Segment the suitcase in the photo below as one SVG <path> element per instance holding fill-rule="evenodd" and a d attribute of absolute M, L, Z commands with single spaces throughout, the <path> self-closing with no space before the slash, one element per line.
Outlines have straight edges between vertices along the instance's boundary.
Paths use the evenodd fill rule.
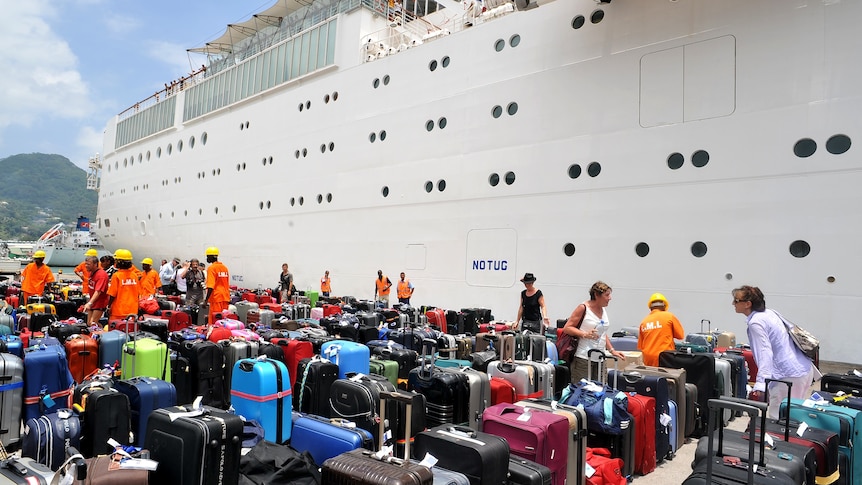
<path fill-rule="evenodd" d="M 42 345 L 32 346 L 25 349 L 24 366 L 24 410 L 23 419 L 28 420 L 64 407 L 66 400 L 71 393 L 74 382 L 67 364 L 64 348 L 58 345 Z"/>
<path fill-rule="evenodd" d="M 410 371 L 418 365 L 418 355 L 416 351 L 408 349 L 398 349 L 390 347 L 376 347 L 371 351 L 385 359 L 397 362 L 398 366 L 398 379 L 407 379 Z"/>
<path fill-rule="evenodd" d="M 627 372 L 619 372 L 615 370 L 608 370 L 608 380 L 614 380 L 620 386 L 620 390 L 630 393 L 636 393 L 643 396 L 653 397 L 654 401 L 653 405 L 655 409 L 653 423 L 650 427 L 656 431 L 653 440 L 655 444 L 655 457 L 658 462 L 662 461 L 666 458 L 672 458 L 670 443 L 671 439 L 671 430 L 675 431 L 676 427 L 662 425 L 662 414 L 669 416 L 669 391 L 667 379 L 663 377 L 651 376 Z M 677 438 L 675 433 L 672 438 L 675 443 Z M 641 429 L 637 433 L 641 435 Z"/>
<path fill-rule="evenodd" d="M 324 344 L 321 348 L 320 355 L 338 365 L 339 369 L 339 378 L 345 378 L 348 373 L 354 373 L 369 374 L 370 349 L 363 344 L 342 340 L 334 340 Z"/>
<path fill-rule="evenodd" d="M 721 358 L 713 353 L 716 376 L 716 392 L 719 397 L 734 397 L 734 384 L 732 380 L 732 366 L 730 362 Z M 733 417 L 731 410 L 726 409 L 722 411 L 724 427 L 726 426 Z"/>
<path fill-rule="evenodd" d="M 369 370 L 371 374 L 375 374 L 384 377 L 397 387 L 398 383 L 398 363 L 392 360 L 383 359 L 376 356 L 371 358 L 369 365 Z"/>
<path fill-rule="evenodd" d="M 52 483 L 53 478 L 55 474 L 51 469 L 27 457 L 18 458 L 14 456 L 4 460 L 0 460 L 0 483 L 7 484 L 47 485 Z"/>
<path fill-rule="evenodd" d="M 482 416 L 487 407 L 491 406 L 491 379 L 487 374 L 468 367 L 451 367 L 449 368 L 441 368 L 443 371 L 462 374 L 467 377 L 469 392 L 468 421 L 465 423 L 461 423 L 475 430 L 482 431 Z"/>
<path fill-rule="evenodd" d="M 97 341 L 90 336 L 85 334 L 76 334 L 71 336 L 66 340 L 64 345 L 71 374 L 75 382 L 81 382 L 89 375 L 100 368 L 99 349 L 99 345 Z"/>
<path fill-rule="evenodd" d="M 482 423 L 484 432 L 504 438 L 509 444 L 511 454 L 550 467 L 553 485 L 565 485 L 567 477 L 567 462 L 569 450 L 570 422 L 567 417 L 550 412 L 523 407 L 512 404 L 499 404 L 487 408 L 483 414 Z"/>
<path fill-rule="evenodd" d="M 48 326 L 47 334 L 52 337 L 56 338 L 63 344 L 70 336 L 78 334 L 89 334 L 90 332 L 89 327 L 84 323 L 74 320 L 70 321 L 55 321 Z"/>
<path fill-rule="evenodd" d="M 490 381 L 491 394 L 490 405 L 505 403 L 514 403 L 518 401 L 516 389 L 509 381 L 499 377 L 492 377 Z"/>
<path fill-rule="evenodd" d="M 290 382 L 287 368 L 283 362 L 263 358 L 254 359 L 243 359 L 235 363 L 231 383 L 231 404 L 235 412 L 248 420 L 256 420 L 264 429 L 264 438 L 275 443 L 283 443 L 291 438 L 292 400 Z"/>
<path fill-rule="evenodd" d="M 420 365 L 410 371 L 408 378 L 408 389 L 422 394 L 426 397 L 427 419 L 429 426 L 437 426 L 446 423 L 465 423 L 469 421 L 469 407 L 470 403 L 468 377 L 464 374 L 448 372 L 435 366 L 433 357 L 436 340 L 428 339 L 420 361 Z"/>
<path fill-rule="evenodd" d="M 167 343 L 159 340 L 148 338 L 125 342 L 123 349 L 121 366 L 122 378 L 127 379 L 138 376 L 152 377 L 170 382 L 171 378 L 170 367 L 170 360 Z"/>
<path fill-rule="evenodd" d="M 152 412 L 156 409 L 177 406 L 177 392 L 175 387 L 172 383 L 150 377 L 134 377 L 128 380 L 118 380 L 114 382 L 114 389 L 126 395 L 129 401 L 130 410 L 131 430 L 134 438 L 133 445 L 143 448 L 147 423 Z"/>
<path fill-rule="evenodd" d="M 24 438 L 21 443 L 21 455 L 31 459 L 55 471 L 66 461 L 66 447 L 80 448 L 80 441 L 82 429 L 79 417 L 70 409 L 65 408 L 28 420 L 25 426 Z"/>
<path fill-rule="evenodd" d="M 699 409 L 706 410 L 709 399 L 718 397 L 715 366 L 715 356 L 711 354 L 704 354 L 666 351 L 659 354 L 659 366 L 671 368 L 682 368 L 686 370 L 687 384 L 694 384 L 697 388 L 697 402 Z M 694 431 L 688 435 L 698 437 L 702 436 L 706 433 L 708 422 L 708 413 L 704 412 L 695 415 Z"/>
<path fill-rule="evenodd" d="M 330 389 L 338 376 L 338 367 L 333 363 L 318 356 L 313 358 L 307 358 L 300 361 L 297 367 L 297 377 L 293 389 L 293 406 L 295 411 L 325 417 L 331 417 L 330 396 Z"/>
<path fill-rule="evenodd" d="M 508 471 L 508 465 L 510 453 L 508 444 L 503 438 L 461 426 L 445 424 L 417 434 L 415 440 L 415 456 L 423 457 L 429 454 L 437 459 L 436 466 L 457 471 L 468 477 L 471 485 L 495 485 L 505 483 Z"/>
<path fill-rule="evenodd" d="M 26 312 L 31 315 L 38 313 L 47 313 L 56 315 L 56 310 L 53 304 L 40 302 L 36 303 L 28 302 L 26 306 Z"/>
<path fill-rule="evenodd" d="M 291 433 L 290 446 L 300 452 L 310 452 L 315 464 L 320 466 L 328 459 L 352 450 L 361 449 L 374 450 L 373 436 L 369 431 L 356 427 L 355 423 L 338 419 L 334 420 L 318 416 L 296 412 L 293 416 L 293 428 Z"/>
<path fill-rule="evenodd" d="M 381 392 L 392 392 L 396 390 L 395 386 L 384 377 L 375 375 L 350 374 L 350 378 L 338 378 L 329 389 L 330 417 L 354 421 L 357 427 L 367 430 L 374 436 L 375 442 L 381 438 L 377 435 L 381 412 L 379 396 Z"/>
<path fill-rule="evenodd" d="M 315 354 L 313 343 L 307 340 L 293 339 L 273 339 L 271 342 L 279 346 L 283 349 L 285 363 L 289 371 L 291 386 L 295 386 L 296 381 L 300 374 L 297 372 L 300 361 L 304 359 L 313 357 Z"/>
<path fill-rule="evenodd" d="M 204 485 L 212 484 L 237 485 L 239 481 L 239 469 L 243 424 L 242 419 L 237 415 L 207 407 L 197 410 L 181 406 L 157 409 L 149 418 L 145 439 L 145 448 L 150 450 L 150 458 L 158 462 L 159 466 L 151 475 L 150 482 L 177 485 Z"/>
<path fill-rule="evenodd" d="M 34 332 L 38 332 L 54 323 L 59 321 L 54 313 L 36 312 L 34 313 L 28 313 L 29 320 L 27 321 L 29 329 Z M 19 315 L 19 328 L 23 328 Z"/>
<path fill-rule="evenodd" d="M 23 359 L 24 344 L 20 337 L 15 335 L 4 335 L 0 337 L 0 353 L 8 353 L 13 354 Z"/>
<path fill-rule="evenodd" d="M 820 383 L 821 390 L 832 393 L 843 392 L 857 397 L 862 396 L 862 377 L 858 376 L 851 371 L 846 374 L 827 373 L 822 376 Z"/>
<path fill-rule="evenodd" d="M 15 355 L 6 353 L 0 353 L 0 443 L 5 447 L 12 447 L 21 441 L 21 422 L 23 410 L 24 394 L 24 363 L 21 358 Z"/>
<path fill-rule="evenodd" d="M 232 339 L 219 342 L 219 346 L 221 347 L 224 354 L 224 381 L 227 389 L 231 389 L 233 372 L 236 363 L 244 359 L 256 358 L 259 354 L 259 343 L 255 341 L 248 341 L 244 339 Z M 227 403 L 231 402 L 230 395 L 227 395 Z"/>
<path fill-rule="evenodd" d="M 507 484 L 514 485 L 551 485 L 552 481 L 552 477 L 551 470 L 547 467 L 523 458 L 517 457 L 510 457 L 509 463 Z"/>
<path fill-rule="evenodd" d="M 138 322 L 141 331 L 149 332 L 157 336 L 159 341 L 167 342 L 169 330 L 169 320 L 150 316 L 148 316 Z"/>
<path fill-rule="evenodd" d="M 87 389 L 82 397 L 84 408 L 82 416 L 82 433 L 80 451 L 86 458 L 113 452 L 113 447 L 108 444 L 108 440 L 112 439 L 123 445 L 130 444 L 131 420 L 131 411 L 128 397 L 112 387 L 102 387 L 94 386 Z"/>
<path fill-rule="evenodd" d="M 634 423 L 634 455 L 633 472 L 640 475 L 646 475 L 655 470 L 657 462 L 657 437 L 659 436 L 656 432 L 656 402 L 655 398 L 630 392 L 628 398 L 628 409 Z M 663 438 L 667 439 L 666 433 Z"/>
<path fill-rule="evenodd" d="M 538 398 L 544 397 L 544 393 L 539 385 L 535 367 L 522 361 L 514 362 L 516 341 L 513 335 L 503 335 L 500 341 L 500 360 L 488 364 L 487 373 L 492 377 L 502 378 L 510 382 L 515 387 L 517 399 Z"/>
<path fill-rule="evenodd" d="M 202 396 L 202 404 L 220 408 L 227 406 L 227 390 L 224 379 L 224 354 L 221 348 L 216 344 L 207 340 L 187 341 L 177 346 L 178 355 L 187 360 L 192 383 L 191 395 L 193 400 L 196 396 Z M 181 402 L 182 393 L 178 393 L 178 403 L 183 404 L 191 404 Z M 182 360 L 176 359 L 175 363 L 180 364 Z"/>
<path fill-rule="evenodd" d="M 321 483 L 336 485 L 433 485 L 433 472 L 427 467 L 410 461 L 410 440 L 405 440 L 404 460 L 388 456 L 379 457 L 369 450 L 359 449 L 347 452 L 324 461 L 321 472 Z M 413 428 L 409 417 L 413 415 L 412 399 L 402 394 L 393 392 L 384 392 L 380 397 L 384 400 L 392 400 L 407 407 L 407 429 Z M 382 412 L 377 433 L 379 437 L 379 447 L 383 448 L 385 432 L 386 410 L 389 406 L 389 402 L 380 402 L 379 406 Z"/>

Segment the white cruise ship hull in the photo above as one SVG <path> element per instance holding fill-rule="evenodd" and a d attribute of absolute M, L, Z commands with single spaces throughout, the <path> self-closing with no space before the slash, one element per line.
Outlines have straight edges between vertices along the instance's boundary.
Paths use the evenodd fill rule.
<path fill-rule="evenodd" d="M 497 318 L 514 319 L 523 273 L 535 272 L 552 316 L 564 319 L 585 297 L 592 282 L 602 279 L 615 289 L 608 312 L 612 326 L 637 325 L 648 312 L 648 295 L 661 290 L 688 331 L 698 331 L 703 319 L 745 341 L 745 318 L 731 309 L 731 289 L 747 283 L 762 288 L 770 305 L 821 337 L 824 360 L 855 362 L 862 331 L 851 323 L 862 313 L 862 264 L 857 256 L 862 228 L 858 143 L 862 105 L 862 35 L 855 21 L 862 17 L 862 2 L 659 0 L 617 0 L 600 6 L 591 0 L 557 0 L 505 15 L 369 63 L 359 46 L 381 20 L 364 7 L 338 15 L 335 60 L 328 67 L 200 116 L 183 120 L 188 92 L 175 93 L 176 119 L 167 129 L 128 143 L 118 143 L 118 117 L 106 127 L 97 232 L 108 249 L 131 248 L 135 258 L 203 257 L 205 247 L 216 245 L 239 287 L 275 286 L 281 263 L 288 262 L 300 288 L 316 288 L 324 270 L 330 270 L 334 294 L 371 298 L 378 268 L 394 281 L 403 270 L 416 287 L 413 302 L 455 308 L 472 305 L 491 308 Z M 581 28 L 571 27 L 578 14 L 587 20 Z M 597 24 L 589 20 L 598 9 L 605 15 Z"/>

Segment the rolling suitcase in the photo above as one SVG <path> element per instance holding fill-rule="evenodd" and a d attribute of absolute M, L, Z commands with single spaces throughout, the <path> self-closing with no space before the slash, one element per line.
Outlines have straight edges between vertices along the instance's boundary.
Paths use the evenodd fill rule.
<path fill-rule="evenodd" d="M 192 381 L 191 394 L 193 398 L 199 396 L 203 398 L 202 404 L 218 408 L 226 407 L 228 386 L 226 386 L 224 378 L 224 353 L 219 345 L 207 340 L 196 340 L 183 342 L 177 348 L 179 355 L 188 361 L 189 371 Z M 182 363 L 178 358 L 175 363 Z"/>
<path fill-rule="evenodd" d="M 508 472 L 509 452 L 509 445 L 503 438 L 482 432 L 476 431 L 466 427 L 445 424 L 417 434 L 415 440 L 415 456 L 420 457 L 430 455 L 437 459 L 436 466 L 460 472 L 467 476 L 471 485 L 495 485 L 505 483 Z"/>
<path fill-rule="evenodd" d="M 69 446 L 80 449 L 80 441 L 82 429 L 78 415 L 71 410 L 66 408 L 28 420 L 25 426 L 24 438 L 21 443 L 21 455 L 31 459 L 56 471 L 66 461 L 66 450 Z"/>
<path fill-rule="evenodd" d="M 232 383 L 232 376 L 236 363 L 244 359 L 256 358 L 259 353 L 259 343 L 256 341 L 250 341 L 243 339 L 222 340 L 219 344 L 224 354 L 224 380 L 226 388 L 230 390 Z M 230 404 L 232 398 L 228 392 L 227 401 Z"/>
<path fill-rule="evenodd" d="M 688 434 L 688 420 L 686 424 L 687 435 L 699 437 L 706 433 L 708 422 L 707 404 L 710 398 L 718 397 L 715 367 L 715 356 L 711 354 L 690 353 L 669 351 L 664 351 L 659 356 L 659 363 L 661 367 L 685 369 L 687 378 L 686 383 L 695 385 L 697 389 L 697 408 L 705 411 L 701 413 L 694 412 L 694 429 Z"/>
<path fill-rule="evenodd" d="M 304 359 L 313 357 L 315 353 L 313 342 L 308 339 L 286 338 L 277 338 L 270 341 L 273 343 L 282 347 L 284 355 L 284 359 L 290 375 L 291 383 L 292 388 L 295 385 L 296 381 L 301 374 L 297 372 L 300 361 Z"/>
<path fill-rule="evenodd" d="M 318 356 L 313 358 L 307 358 L 300 361 L 297 367 L 297 377 L 293 389 L 293 406 L 295 411 L 326 417 L 331 417 L 330 396 L 330 389 L 338 376 L 338 367 L 333 363 Z"/>
<path fill-rule="evenodd" d="M 657 462 L 656 443 L 658 436 L 656 432 L 656 405 L 655 398 L 646 396 L 631 392 L 628 397 L 628 409 L 634 423 L 634 455 L 633 472 L 640 475 L 646 475 L 655 470 Z"/>
<path fill-rule="evenodd" d="M 145 448 L 150 450 L 151 458 L 159 463 L 158 468 L 151 475 L 151 483 L 179 485 L 207 485 L 212 484 L 237 485 L 239 481 L 239 469 L 243 424 L 239 416 L 209 407 L 194 409 L 190 407 L 177 406 L 160 409 L 153 412 L 148 422 L 145 440 Z"/>
<path fill-rule="evenodd" d="M 19 458 L 13 456 L 0 461 L 0 481 L 3 485 L 8 484 L 46 485 L 51 484 L 55 473 L 48 467 L 37 462 L 30 458 L 23 457 Z"/>
<path fill-rule="evenodd" d="M 130 444 L 131 414 L 128 397 L 107 384 L 103 386 L 95 385 L 88 387 L 81 397 L 83 406 L 82 420 L 81 453 L 86 457 L 91 457 L 112 452 L 114 448 L 107 444 L 109 439 L 113 439 L 124 446 Z"/>
<path fill-rule="evenodd" d="M 133 445 L 143 448 L 148 419 L 155 409 L 177 406 L 177 393 L 174 384 L 158 379 L 150 377 L 134 377 L 128 380 L 118 380 L 114 382 L 114 388 L 128 397 L 130 409 L 131 429 L 134 438 Z"/>
<path fill-rule="evenodd" d="M 491 405 L 491 379 L 487 374 L 468 367 L 452 367 L 448 368 L 440 368 L 444 371 L 466 375 L 469 389 L 468 421 L 464 424 L 477 431 L 482 431 L 482 416 L 485 409 Z"/>
<path fill-rule="evenodd" d="M 21 358 L 15 355 L 6 353 L 0 353 L 0 443 L 5 447 L 10 447 L 18 444 L 21 439 L 21 422 L 23 410 L 24 382 L 24 363 Z"/>
<path fill-rule="evenodd" d="M 380 439 L 376 434 L 378 429 L 377 425 L 380 419 L 380 392 L 393 392 L 396 388 L 385 377 L 374 375 L 350 374 L 349 378 L 339 378 L 330 386 L 329 391 L 330 417 L 354 421 L 357 427 L 367 430 L 374 436 L 376 442 Z"/>
<path fill-rule="evenodd" d="M 150 337 L 126 342 L 123 348 L 121 367 L 121 373 L 123 380 L 138 376 L 152 377 L 170 382 L 170 358 L 167 343 Z"/>
<path fill-rule="evenodd" d="M 537 384 L 538 380 L 536 373 L 536 369 L 531 365 L 527 365 L 514 361 L 515 350 L 514 339 L 508 338 L 501 338 L 500 360 L 490 362 L 487 368 L 487 372 L 492 378 L 496 377 L 504 379 L 508 381 L 515 387 L 518 400 L 530 398 L 542 398 L 544 394 Z"/>
<path fill-rule="evenodd" d="M 64 345 L 66 352 L 69 366 L 73 379 L 77 382 L 81 382 L 89 375 L 100 368 L 99 349 L 99 345 L 97 341 L 90 336 L 85 334 L 76 334 L 71 336 L 66 340 Z"/>
<path fill-rule="evenodd" d="M 587 442 L 586 416 L 583 409 L 566 405 L 547 399 L 528 399 L 515 403 L 523 407 L 536 409 L 548 412 L 552 412 L 566 417 L 569 421 L 568 442 L 568 452 L 566 460 L 566 485 L 584 485 L 586 473 L 585 467 Z"/>
<path fill-rule="evenodd" d="M 236 413 L 247 419 L 253 419 L 260 423 L 264 429 L 266 440 L 282 444 L 291 437 L 292 401 L 290 382 L 287 369 L 284 363 L 264 357 L 255 359 L 243 359 L 235 363 L 231 383 L 231 403 Z"/>
<path fill-rule="evenodd" d="M 516 456 L 512 456 L 509 461 L 507 485 L 550 485 L 553 483 L 551 470 L 545 466 L 529 460 Z"/>
<path fill-rule="evenodd" d="M 676 429 L 672 420 L 666 426 L 661 423 L 668 420 L 661 415 L 669 416 L 669 391 L 667 379 L 663 377 L 651 376 L 628 372 L 619 372 L 611 369 L 608 373 L 608 380 L 614 379 L 620 386 L 620 390 L 645 396 L 652 397 L 655 401 L 654 424 L 650 427 L 655 429 L 655 457 L 659 462 L 667 458 L 672 458 L 670 442 L 672 438 L 676 443 L 676 433 L 671 437 L 671 431 Z"/>
<path fill-rule="evenodd" d="M 294 413 L 293 418 L 293 428 L 291 433 L 290 446 L 300 452 L 309 451 L 316 465 L 320 466 L 328 459 L 349 451 L 363 448 L 370 450 L 374 449 L 373 435 L 367 430 L 356 427 L 353 422 L 336 419 L 331 419 L 303 413 Z"/>
<path fill-rule="evenodd" d="M 370 373 L 382 376 L 389 380 L 396 388 L 398 384 L 398 363 L 394 361 L 385 359 L 375 356 L 370 359 L 369 368 Z"/>
<path fill-rule="evenodd" d="M 434 349 L 437 340 L 427 339 L 425 345 L 419 366 L 411 370 L 408 377 L 408 389 L 423 394 L 426 399 L 427 421 L 430 427 L 448 423 L 465 423 L 469 421 L 469 388 L 468 379 L 465 374 L 449 372 L 434 366 Z"/>
<path fill-rule="evenodd" d="M 338 365 L 339 369 L 339 378 L 345 378 L 348 373 L 354 373 L 369 374 L 370 349 L 363 344 L 342 340 L 333 340 L 323 345 L 321 349 L 320 355 Z"/>
<path fill-rule="evenodd" d="M 58 345 L 41 345 L 28 347 L 25 351 L 24 364 L 24 410 L 23 419 L 28 420 L 67 406 L 63 405 L 71 392 L 74 381 L 68 367 L 64 348 Z"/>
<path fill-rule="evenodd" d="M 855 396 L 862 396 L 862 377 L 856 375 L 853 370 L 845 374 L 828 373 L 823 375 L 820 382 L 821 390 L 832 393 L 843 392 Z"/>
<path fill-rule="evenodd" d="M 9 353 L 18 356 L 19 358 L 23 358 L 24 345 L 20 337 L 15 335 L 2 335 L 0 338 L 0 353 Z"/>
<path fill-rule="evenodd" d="M 379 456 L 368 450 L 358 449 L 344 453 L 324 461 L 321 472 L 321 482 L 330 485 L 433 485 L 433 472 L 423 465 L 410 462 L 410 440 L 405 440 L 404 460 L 388 456 Z M 383 392 L 379 397 L 384 400 L 391 399 L 408 407 L 406 414 L 406 429 L 412 429 L 412 399 L 396 392 Z M 378 424 L 379 447 L 383 448 L 385 432 L 385 415 L 388 403 L 380 402 L 379 406 L 382 413 Z"/>

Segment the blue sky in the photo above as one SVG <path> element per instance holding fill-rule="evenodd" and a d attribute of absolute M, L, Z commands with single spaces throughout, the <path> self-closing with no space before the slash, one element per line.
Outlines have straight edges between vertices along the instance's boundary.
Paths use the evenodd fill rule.
<path fill-rule="evenodd" d="M 0 77 L 0 159 L 16 154 L 36 152 L 61 154 L 83 168 L 92 155 L 101 151 L 103 130 L 109 118 L 163 88 L 165 83 L 185 75 L 206 62 L 204 57 L 194 54 L 190 61 L 186 49 L 200 46 L 222 34 L 227 24 L 240 22 L 274 4 L 274 0 L 0 0 L 0 67 L 4 72 Z"/>

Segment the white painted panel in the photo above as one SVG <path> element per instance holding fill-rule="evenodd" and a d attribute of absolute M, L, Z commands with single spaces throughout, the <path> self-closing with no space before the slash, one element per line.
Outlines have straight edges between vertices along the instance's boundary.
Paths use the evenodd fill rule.
<path fill-rule="evenodd" d="M 684 118 L 686 122 L 730 115 L 735 111 L 736 83 L 736 42 L 733 36 L 722 37 L 684 46 Z"/>
<path fill-rule="evenodd" d="M 649 127 L 679 123 L 683 121 L 683 47 L 647 54 L 641 58 L 640 103 L 640 124 L 644 127 Z"/>
<path fill-rule="evenodd" d="M 408 244 L 405 249 L 405 268 L 409 270 L 424 270 L 426 266 L 426 246 L 423 244 Z"/>

